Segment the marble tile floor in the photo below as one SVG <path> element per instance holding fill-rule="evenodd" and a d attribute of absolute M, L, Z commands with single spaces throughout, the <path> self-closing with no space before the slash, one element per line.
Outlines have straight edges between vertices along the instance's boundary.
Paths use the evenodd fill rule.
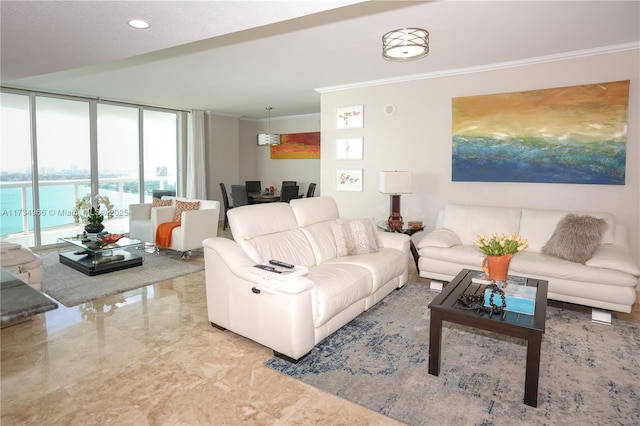
<path fill-rule="evenodd" d="M 263 363 L 273 356 L 269 349 L 230 332 L 214 329 L 207 320 L 203 271 L 71 308 L 63 307 L 37 316 L 32 320 L 0 330 L 0 425 L 76 425 L 99 424 L 126 425 L 222 425 L 253 424 L 394 425 L 394 420 L 290 378 L 265 367 Z M 411 280 L 428 284 L 428 280 L 417 277 L 414 263 L 410 262 Z M 200 251 L 187 261 L 203 265 L 204 260 Z M 628 319 L 640 322 L 637 309 Z"/>

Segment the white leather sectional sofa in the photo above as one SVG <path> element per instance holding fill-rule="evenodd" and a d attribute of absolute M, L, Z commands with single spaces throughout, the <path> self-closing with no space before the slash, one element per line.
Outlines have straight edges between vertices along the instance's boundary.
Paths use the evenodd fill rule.
<path fill-rule="evenodd" d="M 373 226 L 378 245 L 376 251 L 363 254 L 341 255 L 341 245 L 336 241 L 335 226 L 340 222 L 338 209 L 333 197 L 314 197 L 293 200 L 289 203 L 276 203 L 249 205 L 229 210 L 228 217 L 234 240 L 219 237 L 206 239 L 203 243 L 204 248 L 208 317 L 212 325 L 244 336 L 272 349 L 276 355 L 295 362 L 309 352 L 315 345 L 408 281 L 409 236 L 393 233 L 378 233 Z M 253 265 L 267 262 L 272 259 L 308 267 L 308 274 L 286 281 L 268 280 L 256 273 Z"/>
<path fill-rule="evenodd" d="M 512 258 L 508 274 L 548 280 L 548 299 L 583 305 L 607 311 L 630 312 L 636 298 L 636 287 L 640 273 L 640 269 L 629 250 L 627 230 L 624 224 L 617 222 L 613 214 L 598 212 L 575 212 L 450 204 L 440 213 L 436 228 L 418 242 L 420 276 L 448 282 L 463 268 L 480 270 L 483 255 L 473 242 L 479 234 L 504 233 L 508 235 L 514 232 L 528 239 L 529 247 Z M 541 253 L 542 248 L 552 236 L 558 223 L 569 213 L 605 219 L 607 225 L 599 244 L 592 256 L 585 264 L 573 262 Z"/>

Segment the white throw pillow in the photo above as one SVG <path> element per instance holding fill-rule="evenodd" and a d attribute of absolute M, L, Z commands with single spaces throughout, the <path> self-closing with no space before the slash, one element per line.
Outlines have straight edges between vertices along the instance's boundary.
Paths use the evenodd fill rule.
<path fill-rule="evenodd" d="M 331 225 L 331 229 L 334 235 L 336 243 L 336 256 L 340 257 L 345 256 L 371 253 L 378 251 L 382 246 L 374 221 L 370 218 L 362 219 L 338 219 Z"/>

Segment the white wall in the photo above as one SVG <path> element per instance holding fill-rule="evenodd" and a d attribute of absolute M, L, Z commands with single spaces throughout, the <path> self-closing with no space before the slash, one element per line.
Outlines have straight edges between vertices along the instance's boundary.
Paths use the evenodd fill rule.
<path fill-rule="evenodd" d="M 205 123 L 206 147 L 205 151 L 206 159 L 205 163 L 207 188 L 207 199 L 220 201 L 222 207 L 222 197 L 220 187 L 220 182 L 224 182 L 229 191 L 231 183 L 237 182 L 239 178 L 239 166 L 240 150 L 239 135 L 240 135 L 238 118 L 207 114 L 205 117 Z M 221 208 L 221 218 L 224 218 L 223 208 Z"/>
<path fill-rule="evenodd" d="M 633 255 L 640 261 L 640 165 L 639 94 L 640 56 L 637 50 L 626 51 L 495 70 L 346 89 L 321 91 L 322 129 L 321 181 L 324 195 L 336 197 L 342 215 L 348 217 L 373 217 L 377 220 L 386 219 L 389 214 L 389 196 L 378 192 L 378 172 L 384 170 L 411 170 L 414 174 L 414 192 L 402 196 L 402 214 L 406 220 L 421 220 L 432 230 L 438 211 L 448 203 L 486 204 L 535 208 L 609 211 L 628 226 Z M 626 185 L 603 185 L 451 182 L 451 99 L 455 97 L 539 89 L 614 81 L 631 80 L 628 119 Z M 360 161 L 336 161 L 335 156 L 335 142 L 337 137 L 364 136 L 364 159 Z M 335 190 L 335 170 L 341 168 L 364 168 L 364 192 L 340 192 Z M 336 108 L 364 104 L 364 129 L 336 130 Z M 384 106 L 394 104 L 398 111 L 392 116 L 384 115 Z"/>
<path fill-rule="evenodd" d="M 257 146 L 257 134 L 268 132 L 268 120 L 241 120 L 240 173 L 240 182 L 247 180 L 261 180 L 263 187 L 272 185 L 279 189 L 283 180 L 294 180 L 298 182 L 301 192 L 306 192 L 309 183 L 313 182 L 317 184 L 316 195 L 320 192 L 320 160 L 314 159 L 283 159 L 271 160 L 270 155 L 270 146 Z M 271 132 L 282 134 L 320 132 L 320 114 L 307 115 L 279 118 L 271 118 Z"/>

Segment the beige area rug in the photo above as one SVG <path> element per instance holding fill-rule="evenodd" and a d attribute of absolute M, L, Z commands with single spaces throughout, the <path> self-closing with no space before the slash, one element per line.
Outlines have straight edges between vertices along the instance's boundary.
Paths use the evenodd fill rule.
<path fill-rule="evenodd" d="M 71 307 L 100 298 L 145 286 L 203 270 L 203 266 L 172 258 L 171 252 L 153 253 L 146 253 L 143 265 L 138 267 L 117 271 L 95 276 L 88 276 L 60 263 L 57 252 L 39 254 L 43 260 L 44 272 L 44 277 L 42 285 L 42 291 L 67 307 Z"/>

